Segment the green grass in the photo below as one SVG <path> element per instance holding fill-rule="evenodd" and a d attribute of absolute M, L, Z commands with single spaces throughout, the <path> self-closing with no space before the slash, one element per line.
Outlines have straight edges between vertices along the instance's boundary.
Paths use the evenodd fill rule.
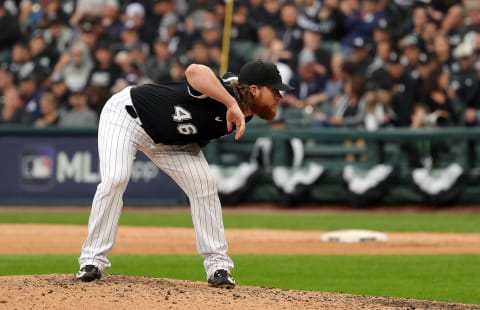
<path fill-rule="evenodd" d="M 239 285 L 247 285 L 279 288 L 362 294 L 373 296 L 386 296 L 433 300 L 474 304 L 480 304 L 480 269 L 478 265 L 480 255 L 431 255 L 409 256 L 383 255 L 260 255 L 232 255 L 237 266 L 233 273 Z M 138 275 L 154 277 L 205 281 L 201 258 L 195 255 L 110 255 L 113 267 L 106 272 L 117 274 Z M 72 274 L 77 271 L 76 256 L 68 255 L 0 255 L 0 275 L 66 273 Z"/>
<path fill-rule="evenodd" d="M 324 230 L 347 229 L 366 229 L 386 231 L 443 232 L 480 232 L 480 214 L 389 214 L 367 213 L 335 214 L 311 214 L 301 215 L 285 214 L 281 215 L 261 214 L 241 214 L 225 213 L 224 217 L 225 227 L 230 228 L 254 228 Z M 88 212 L 72 213 L 68 212 L 34 213 L 5 212 L 0 214 L 0 223 L 26 223 L 65 224 L 78 224 L 85 225 L 88 220 Z M 192 222 L 189 214 L 136 213 L 132 212 L 126 212 L 121 215 L 120 225 L 149 226 L 192 227 Z"/>

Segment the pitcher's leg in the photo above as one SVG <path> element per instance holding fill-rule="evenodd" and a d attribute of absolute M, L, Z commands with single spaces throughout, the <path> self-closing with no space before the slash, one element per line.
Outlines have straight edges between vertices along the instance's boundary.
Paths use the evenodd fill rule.
<path fill-rule="evenodd" d="M 218 195 L 216 184 L 207 162 L 199 147 L 195 146 L 187 146 L 185 150 L 177 151 L 164 151 L 146 152 L 146 155 L 150 157 L 154 163 L 172 178 L 183 190 L 189 198 L 193 223 L 196 236 L 197 248 L 198 252 L 204 259 L 204 266 L 208 279 L 218 269 L 232 270 L 234 266 L 233 262 L 227 254 L 228 247 L 225 236 L 221 205 Z"/>
<path fill-rule="evenodd" d="M 101 182 L 98 186 L 94 198 L 88 224 L 88 235 L 82 246 L 81 255 L 78 259 L 80 266 L 91 265 L 97 266 L 101 271 L 107 268 L 111 265 L 106 255 L 112 248 L 115 241 L 118 228 L 118 223 L 123 203 L 123 195 L 131 175 L 132 166 L 136 151 L 136 147 L 133 141 L 135 132 L 128 127 L 128 119 L 125 125 L 122 121 L 121 117 L 129 117 L 125 112 L 125 115 L 105 111 L 100 122 L 98 142 L 101 178 Z"/>

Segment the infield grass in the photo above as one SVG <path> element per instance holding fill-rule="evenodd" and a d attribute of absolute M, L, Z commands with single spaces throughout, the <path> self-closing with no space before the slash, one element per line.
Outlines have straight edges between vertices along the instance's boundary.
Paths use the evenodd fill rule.
<path fill-rule="evenodd" d="M 410 255 L 406 256 L 388 255 L 239 255 L 232 255 L 237 267 L 234 272 L 238 285 L 245 285 L 277 288 L 360 294 L 375 296 L 388 296 L 476 304 L 480 304 L 480 270 L 478 266 L 480 255 Z M 201 258 L 195 255 L 111 255 L 112 268 L 106 271 L 109 273 L 201 281 L 205 281 Z M 73 275 L 77 270 L 76 256 L 68 255 L 0 255 L 0 275 L 45 274 L 57 273 Z"/>
<path fill-rule="evenodd" d="M 254 228 L 287 229 L 324 230 L 349 229 L 364 229 L 405 232 L 480 232 L 480 214 L 390 214 L 368 213 L 322 214 L 306 214 L 302 215 L 294 214 L 238 214 L 227 212 L 224 215 L 225 228 Z M 88 220 L 88 212 L 44 212 L 40 211 L 23 213 L 17 212 L 0 212 L 0 223 L 34 223 L 57 224 L 86 224 Z M 192 227 L 191 217 L 189 213 L 181 214 L 159 213 L 131 212 L 123 212 L 119 225 L 173 227 Z"/>

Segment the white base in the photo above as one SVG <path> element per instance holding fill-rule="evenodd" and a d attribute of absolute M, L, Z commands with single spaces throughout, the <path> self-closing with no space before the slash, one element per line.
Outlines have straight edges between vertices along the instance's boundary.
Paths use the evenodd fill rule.
<path fill-rule="evenodd" d="M 389 239 L 385 233 L 367 230 L 357 230 L 353 229 L 351 230 L 342 230 L 334 231 L 326 233 L 321 236 L 321 241 L 328 242 L 340 242 L 351 243 L 372 241 L 381 242 L 385 242 Z"/>

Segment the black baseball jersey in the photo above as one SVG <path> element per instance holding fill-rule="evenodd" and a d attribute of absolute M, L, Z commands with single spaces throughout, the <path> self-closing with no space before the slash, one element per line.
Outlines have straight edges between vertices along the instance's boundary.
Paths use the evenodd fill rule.
<path fill-rule="evenodd" d="M 227 109 L 224 104 L 212 99 L 197 91 L 185 81 L 176 81 L 157 84 L 147 84 L 136 86 L 131 89 L 131 95 L 133 104 L 142 124 L 143 128 L 156 143 L 168 144 L 172 144 L 204 143 L 208 141 L 216 139 L 228 134 L 226 119 L 226 113 Z M 232 94 L 232 91 L 228 85 L 228 79 L 221 81 L 228 92 Z M 249 121 L 252 117 L 247 117 L 245 121 Z"/>

